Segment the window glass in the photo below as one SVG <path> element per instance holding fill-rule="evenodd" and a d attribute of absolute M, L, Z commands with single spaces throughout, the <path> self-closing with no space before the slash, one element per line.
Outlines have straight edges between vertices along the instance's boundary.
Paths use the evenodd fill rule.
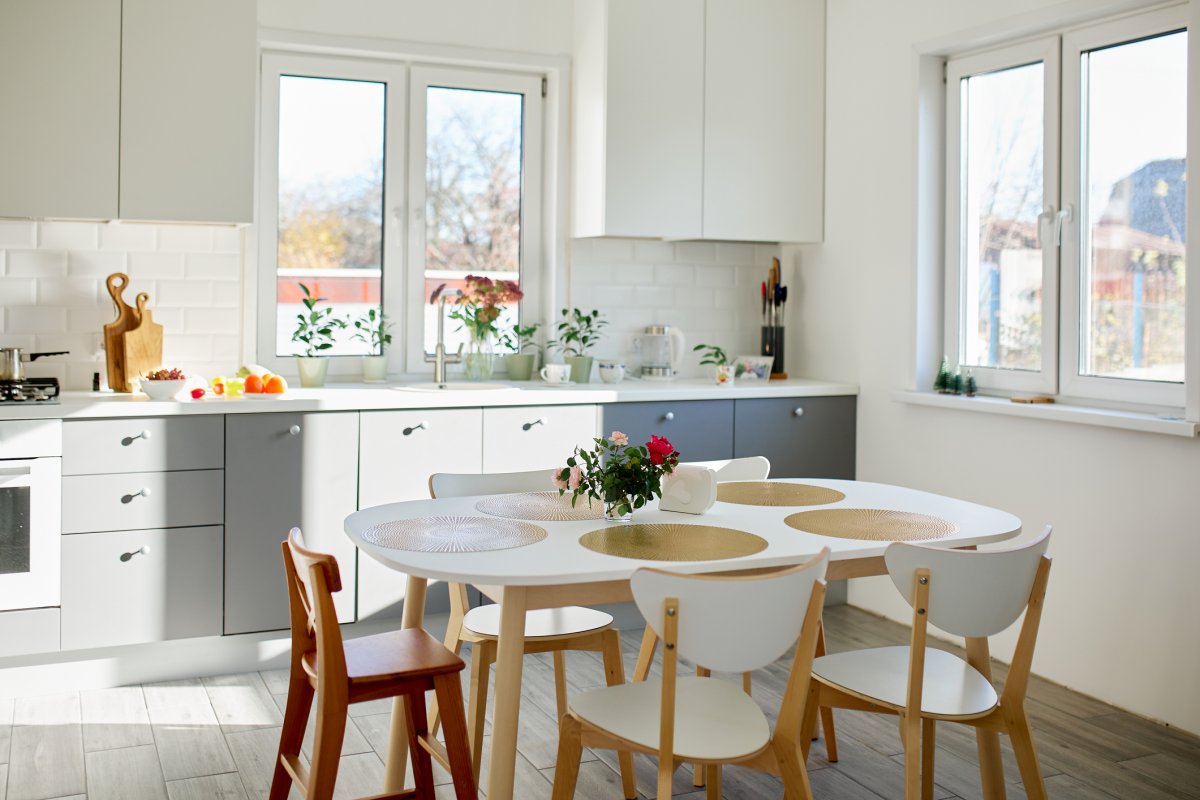
<path fill-rule="evenodd" d="M 279 160 L 276 355 L 303 353 L 303 345 L 292 341 L 299 313 L 304 312 L 302 283 L 340 318 L 357 317 L 380 304 L 383 261 L 383 191 L 386 85 L 377 82 L 282 75 L 279 79 Z M 336 343 L 322 355 L 347 355 L 368 353 L 368 344 L 350 339 L 351 330 L 334 330 Z"/>
<path fill-rule="evenodd" d="M 425 350 L 432 351 L 436 342 L 436 307 L 427 303 L 434 289 L 445 282 L 449 289 L 462 289 L 469 274 L 497 280 L 520 280 L 521 264 L 523 113 L 523 94 L 431 86 L 426 89 L 426 181 L 424 290 L 425 306 L 424 334 Z M 445 346 L 451 351 L 467 339 L 467 332 L 447 321 Z M 502 305 L 496 327 L 502 330 L 517 322 L 518 305 Z"/>
<path fill-rule="evenodd" d="M 1082 232 L 1080 373 L 1085 375 L 1173 382 L 1184 380 L 1186 189 L 1187 33 L 1183 31 L 1084 53 L 1082 57 L 1083 93 L 1082 205 L 1087 210 Z"/>
<path fill-rule="evenodd" d="M 1041 62 L 964 78 L 961 82 L 962 221 L 961 282 L 963 363 L 969 365 L 1034 371 L 1041 370 L 1043 263 L 1038 226 L 1043 204 L 1043 97 L 1044 67 Z"/>

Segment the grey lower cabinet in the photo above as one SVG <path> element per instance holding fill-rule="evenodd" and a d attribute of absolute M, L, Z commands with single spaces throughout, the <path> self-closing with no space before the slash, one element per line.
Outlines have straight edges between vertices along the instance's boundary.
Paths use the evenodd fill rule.
<path fill-rule="evenodd" d="M 351 622 L 355 619 L 356 549 L 343 530 L 344 518 L 357 508 L 359 412 L 265 413 L 227 415 L 225 432 L 224 633 L 232 634 L 285 629 L 289 623 L 289 605 L 280 545 L 293 527 L 301 527 L 306 542 L 312 549 L 335 555 L 341 572 L 342 591 L 333 595 L 340 622 Z"/>
<path fill-rule="evenodd" d="M 602 434 L 606 436 L 616 429 L 628 435 L 633 443 L 644 443 L 652 435 L 664 436 L 674 445 L 684 462 L 727 459 L 734 456 L 734 400 L 702 400 L 698 401 L 665 401 L 621 403 L 602 406 Z"/>
<path fill-rule="evenodd" d="M 855 479 L 856 398 L 852 396 L 795 398 L 739 399 L 734 402 L 734 438 L 733 453 L 734 457 L 763 456 L 770 460 L 772 478 L 794 478 L 809 477 Z"/>
<path fill-rule="evenodd" d="M 61 637 L 63 650 L 124 645 L 222 634 L 221 596 L 216 590 L 222 579 L 222 528 L 217 526 L 165 529 L 87 533 L 63 536 L 62 548 L 62 584 Z"/>

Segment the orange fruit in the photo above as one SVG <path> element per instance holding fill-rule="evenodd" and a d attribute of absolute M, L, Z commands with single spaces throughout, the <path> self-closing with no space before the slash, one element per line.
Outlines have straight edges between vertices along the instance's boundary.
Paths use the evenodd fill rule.
<path fill-rule="evenodd" d="M 252 373 L 245 378 L 244 392 L 248 394 L 258 394 L 263 393 L 264 389 L 263 381 L 259 376 Z"/>
<path fill-rule="evenodd" d="M 282 376 L 272 375 L 266 382 L 264 386 L 264 392 L 270 394 L 281 394 L 286 392 L 287 388 L 286 382 Z"/>

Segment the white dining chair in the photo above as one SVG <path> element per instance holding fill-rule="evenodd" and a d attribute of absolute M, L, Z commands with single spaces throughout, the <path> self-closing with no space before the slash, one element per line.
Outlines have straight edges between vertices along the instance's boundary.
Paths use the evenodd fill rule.
<path fill-rule="evenodd" d="M 556 705 L 559 718 L 565 714 L 567 706 L 565 652 L 569 650 L 599 652 L 603 658 L 607 682 L 611 685 L 624 684 L 625 678 L 618 631 L 613 628 L 614 617 L 602 611 L 578 606 L 531 610 L 526 613 L 524 653 L 528 654 L 550 652 L 553 659 Z M 457 655 L 466 641 L 472 644 L 468 711 L 470 718 L 469 734 L 475 775 L 479 774 L 490 668 L 497 659 L 501 605 L 491 604 L 470 609 L 465 585 L 451 582 L 449 589 L 451 611 L 444 644 Z M 428 479 L 431 498 L 440 498 L 552 490 L 551 467 L 543 470 L 479 474 L 435 473 Z M 636 798 L 632 762 L 628 751 L 619 755 L 625 797 Z M 436 734 L 439 722 L 438 708 L 434 704 L 431 708 L 431 730 Z"/>
<path fill-rule="evenodd" d="M 829 552 L 827 547 L 805 564 L 751 576 L 688 575 L 644 568 L 634 572 L 630 586 L 639 610 L 664 643 L 663 676 L 642 682 L 601 688 L 575 695 L 562 719 L 553 800 L 570 800 L 574 795 L 583 747 L 626 748 L 658 756 L 657 798 L 664 800 L 671 797 L 673 772 L 682 761 L 705 764 L 708 798 L 720 798 L 722 764 L 736 764 L 781 776 L 787 800 L 811 799 L 811 788 L 800 757 L 799 739 L 823 601 Z M 682 657 L 724 672 L 745 672 L 764 667 L 782 657 L 795 644 L 790 670 L 774 730 L 758 704 L 737 686 L 713 677 L 676 676 L 677 659 Z"/>
<path fill-rule="evenodd" d="M 684 462 L 688 465 L 706 467 L 715 471 L 718 482 L 739 481 L 753 481 L 766 480 L 770 472 L 770 463 L 767 458 L 760 456 L 751 456 L 710 461 Z"/>
<path fill-rule="evenodd" d="M 1037 536 L 1024 544 L 999 550 L 979 551 L 952 550 L 907 543 L 892 543 L 883 555 L 891 580 L 913 609 L 910 645 L 865 649 L 823 656 L 814 660 L 809 704 L 898 715 L 905 756 L 905 800 L 932 797 L 936 721 L 956 722 L 1010 735 L 1027 798 L 1044 800 L 1046 794 L 1024 705 L 1024 701 L 1051 563 L 1046 554 L 1052 527 L 1048 526 Z M 925 644 L 929 624 L 953 635 L 983 641 L 1011 626 L 1024 613 L 1024 619 L 1002 693 L 998 694 L 992 684 L 984 646 L 979 664 Z M 804 727 L 811 732 L 814 721 L 809 712 Z M 985 776 L 985 780 L 1002 780 L 1002 775 Z"/>

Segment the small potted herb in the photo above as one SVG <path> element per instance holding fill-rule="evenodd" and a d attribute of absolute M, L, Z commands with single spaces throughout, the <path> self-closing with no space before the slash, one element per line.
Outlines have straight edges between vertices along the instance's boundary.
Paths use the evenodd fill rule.
<path fill-rule="evenodd" d="M 364 383 L 381 383 L 386 380 L 387 358 L 384 348 L 393 341 L 390 331 L 392 324 L 388 322 L 381 308 L 371 307 L 364 314 L 353 320 L 354 331 L 350 339 L 368 344 L 370 353 L 363 356 L 363 367 Z"/>
<path fill-rule="evenodd" d="M 292 341 L 303 345 L 304 352 L 296 355 L 301 386 L 311 388 L 324 386 L 329 363 L 320 353 L 334 346 L 334 331 L 347 328 L 346 320 L 334 316 L 332 307 L 317 308 L 318 303 L 324 302 L 324 298 L 315 297 L 305 284 L 301 283 L 299 285 L 304 294 L 303 302 L 305 311 L 297 315 L 297 326 L 292 336 Z"/>
<path fill-rule="evenodd" d="M 562 319 L 556 326 L 557 338 L 548 344 L 563 352 L 565 362 L 571 367 L 571 380 L 578 384 L 587 383 L 590 379 L 593 358 L 586 353 L 598 342 L 600 330 L 607 325 L 607 321 L 602 319 L 600 312 L 596 310 L 586 313 L 577 308 L 569 309 L 563 308 Z"/>
<path fill-rule="evenodd" d="M 517 325 L 501 334 L 498 343 L 510 353 L 504 356 L 504 361 L 507 366 L 508 377 L 512 380 L 530 380 L 536 363 L 537 355 L 536 350 L 538 345 L 532 340 L 540 327 L 540 323 L 534 323 L 528 326 Z M 523 351 L 533 348 L 534 352 L 527 353 Z"/>
<path fill-rule="evenodd" d="M 731 386 L 734 375 L 734 365 L 730 364 L 728 357 L 724 350 L 719 346 L 700 343 L 693 348 L 693 352 L 701 352 L 700 365 L 713 365 L 715 381 L 719 385 Z"/>

